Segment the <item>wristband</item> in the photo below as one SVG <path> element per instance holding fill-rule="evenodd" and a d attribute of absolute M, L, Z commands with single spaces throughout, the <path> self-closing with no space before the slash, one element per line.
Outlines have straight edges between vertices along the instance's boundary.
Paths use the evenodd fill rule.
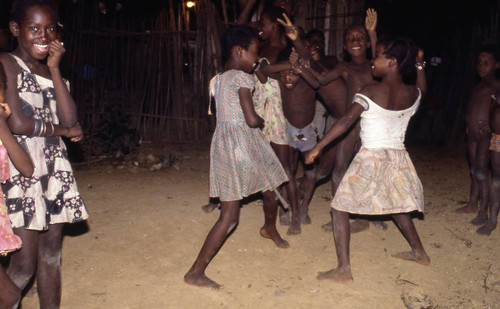
<path fill-rule="evenodd" d="M 34 137 L 39 128 L 39 123 L 37 119 L 33 119 L 34 121 L 34 130 L 32 134 L 31 133 L 30 137 Z"/>

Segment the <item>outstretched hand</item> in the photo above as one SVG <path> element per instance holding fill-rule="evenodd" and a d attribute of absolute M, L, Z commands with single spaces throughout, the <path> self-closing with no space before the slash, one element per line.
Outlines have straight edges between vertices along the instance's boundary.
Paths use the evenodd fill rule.
<path fill-rule="evenodd" d="M 63 43 L 56 39 L 56 40 L 53 41 L 49 43 L 49 55 L 47 61 L 47 66 L 50 68 L 54 68 L 59 67 L 60 59 L 61 61 L 62 57 L 66 50 L 63 46 Z"/>
<path fill-rule="evenodd" d="M 305 157 L 305 163 L 308 165 L 313 163 L 320 153 L 322 149 L 317 146 L 316 146 L 308 152 Z"/>
<path fill-rule="evenodd" d="M 284 13 L 283 14 L 285 20 L 283 20 L 278 18 L 277 21 L 285 27 L 285 32 L 288 37 L 293 41 L 297 40 L 299 37 L 299 33 L 296 28 L 291 21 L 288 16 Z"/>
<path fill-rule="evenodd" d="M 377 12 L 372 8 L 368 8 L 366 12 L 365 25 L 365 27 L 368 32 L 373 31 L 375 31 L 377 24 Z"/>

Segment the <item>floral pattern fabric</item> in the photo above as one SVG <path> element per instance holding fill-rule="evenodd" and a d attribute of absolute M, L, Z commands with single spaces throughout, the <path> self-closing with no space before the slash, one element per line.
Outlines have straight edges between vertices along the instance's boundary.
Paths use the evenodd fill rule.
<path fill-rule="evenodd" d="M 10 166 L 10 178 L 2 186 L 9 215 L 13 227 L 24 227 L 31 230 L 47 230 L 50 224 L 63 223 L 72 223 L 88 219 L 88 212 L 79 192 L 67 154 L 66 147 L 60 136 L 44 137 L 30 137 L 23 135 L 18 135 L 17 140 L 21 146 L 29 155 L 35 167 L 33 177 L 23 177 L 11 163 Z M 52 81 L 43 77 L 31 73 L 22 60 L 12 55 L 21 68 L 21 72 L 18 76 L 18 90 L 24 114 L 28 117 L 59 125 L 57 114 L 55 95 Z"/>

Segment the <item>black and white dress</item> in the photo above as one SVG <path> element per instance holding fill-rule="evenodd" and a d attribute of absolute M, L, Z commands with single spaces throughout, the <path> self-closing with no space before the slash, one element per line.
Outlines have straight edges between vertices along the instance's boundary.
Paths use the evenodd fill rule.
<path fill-rule="evenodd" d="M 60 136 L 44 137 L 31 137 L 24 135 L 16 135 L 17 141 L 28 153 L 35 167 L 33 176 L 29 178 L 23 177 L 11 163 L 10 166 L 10 179 L 4 183 L 2 187 L 10 220 L 13 228 L 22 227 L 32 230 L 47 230 L 50 224 L 63 223 L 72 223 L 88 219 L 88 213 L 77 187 L 64 142 Z M 52 80 L 33 74 L 21 59 L 11 54 L 21 68 L 21 72 L 17 79 L 17 88 L 23 109 L 25 116 L 59 125 L 56 109 L 55 91 Z"/>

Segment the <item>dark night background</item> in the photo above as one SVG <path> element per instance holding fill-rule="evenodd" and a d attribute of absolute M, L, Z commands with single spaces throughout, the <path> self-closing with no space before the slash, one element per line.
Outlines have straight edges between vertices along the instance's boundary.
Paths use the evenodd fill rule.
<path fill-rule="evenodd" d="M 428 95 L 414 122 L 414 127 L 410 127 L 408 140 L 419 139 L 438 144 L 449 144 L 456 140 L 463 141 L 464 128 L 463 115 L 471 89 L 478 79 L 475 69 L 475 56 L 480 45 L 486 42 L 486 38 L 499 37 L 493 32 L 498 30 L 498 25 L 492 25 L 493 16 L 498 15 L 499 0 L 462 1 L 442 0 L 365 0 L 364 8 L 375 8 L 379 18 L 377 29 L 378 34 L 394 34 L 403 35 L 413 39 L 424 51 L 428 64 L 433 57 L 438 57 L 442 62 L 438 65 L 429 65 L 426 69 L 428 84 Z M 149 1 L 121 0 L 122 7 L 119 13 L 122 19 L 127 20 L 131 31 L 143 32 L 152 27 L 152 22 L 162 9 L 169 6 L 170 1 Z M 100 15 L 97 5 L 98 1 L 66 0 L 59 0 L 62 24 L 70 24 L 75 14 L 84 14 L 74 8 L 83 6 L 86 12 L 84 16 L 88 16 L 89 12 L 95 16 Z M 8 25 L 8 10 L 11 0 L 2 0 L 0 6 L 1 28 L 6 29 Z M 113 20 L 113 14 L 118 14 L 112 9 L 118 1 L 106 0 L 108 11 L 106 20 Z M 100 29 L 114 28 L 121 30 L 119 23 L 103 22 Z M 231 6 L 233 1 L 227 0 L 228 12 L 237 12 Z M 181 1 L 172 1 L 176 11 Z M 220 10 L 221 1 L 212 1 Z M 190 25 L 195 25 L 196 19 L 192 17 Z M 66 40 L 72 33 L 65 31 Z M 82 24 L 86 29 L 85 19 Z"/>

